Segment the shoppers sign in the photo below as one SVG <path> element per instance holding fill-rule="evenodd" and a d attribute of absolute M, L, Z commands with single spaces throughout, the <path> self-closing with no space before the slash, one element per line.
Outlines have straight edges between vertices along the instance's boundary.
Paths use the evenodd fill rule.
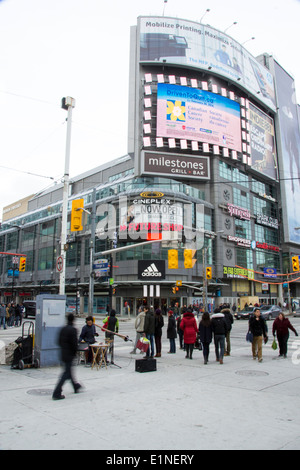
<path fill-rule="evenodd" d="M 142 152 L 142 174 L 147 174 L 173 177 L 177 176 L 181 178 L 195 179 L 199 180 L 200 179 L 206 180 L 210 179 L 209 159 L 206 157 L 200 157 L 185 155 L 154 152 Z"/>

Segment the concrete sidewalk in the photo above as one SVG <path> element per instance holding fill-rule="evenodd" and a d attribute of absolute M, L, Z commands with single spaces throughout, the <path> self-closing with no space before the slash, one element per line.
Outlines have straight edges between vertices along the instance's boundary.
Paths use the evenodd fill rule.
<path fill-rule="evenodd" d="M 277 353 L 271 349 L 271 341 L 263 348 L 264 360 L 261 364 L 251 358 L 250 345 L 244 341 L 245 322 L 236 322 L 232 335 L 232 356 L 224 358 L 224 365 L 215 362 L 214 348 L 211 344 L 209 365 L 204 365 L 201 351 L 194 351 L 193 360 L 185 359 L 185 352 L 178 350 L 175 355 L 167 354 L 169 347 L 168 340 L 163 338 L 162 357 L 157 359 L 157 372 L 135 373 L 135 360 L 143 355 L 131 355 L 132 342 L 116 341 L 115 361 L 121 368 L 113 366 L 99 370 L 88 368 L 81 364 L 75 368 L 76 377 L 84 386 L 84 393 L 74 394 L 70 383 L 65 384 L 63 392 L 66 398 L 60 401 L 53 401 L 51 397 L 53 389 L 61 372 L 60 366 L 38 369 L 12 370 L 7 366 L 0 366 L 0 412 L 1 418 L 0 449 L 65 449 L 158 450 L 241 449 L 300 449 L 300 412 L 299 401 L 300 379 L 300 360 L 300 346 L 292 335 L 289 344 L 289 358 L 277 360 Z M 133 338 L 133 319 L 126 327 Z"/>

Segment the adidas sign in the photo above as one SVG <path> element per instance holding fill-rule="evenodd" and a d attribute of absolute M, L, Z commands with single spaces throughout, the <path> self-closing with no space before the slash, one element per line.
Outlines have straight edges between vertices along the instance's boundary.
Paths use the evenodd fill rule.
<path fill-rule="evenodd" d="M 162 275 L 162 274 L 157 268 L 155 264 L 156 263 L 153 263 L 147 267 L 142 273 L 142 277 L 161 277 Z"/>

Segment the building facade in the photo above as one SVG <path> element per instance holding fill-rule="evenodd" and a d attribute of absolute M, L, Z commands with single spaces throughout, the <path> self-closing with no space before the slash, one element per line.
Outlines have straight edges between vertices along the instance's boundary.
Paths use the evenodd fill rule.
<path fill-rule="evenodd" d="M 81 231 L 69 232 L 67 245 L 66 294 L 82 313 L 87 311 L 91 274 L 94 281 L 94 313 L 104 313 L 108 305 L 114 305 L 121 314 L 128 305 L 134 313 L 140 304 L 147 302 L 164 309 L 173 304 L 204 303 L 210 308 L 223 301 L 238 305 L 250 296 L 269 303 L 277 303 L 300 297 L 300 286 L 291 267 L 291 257 L 300 254 L 300 217 L 296 202 L 300 194 L 300 156 L 299 107 L 296 103 L 292 79 L 271 56 L 265 54 L 256 58 L 229 36 L 209 26 L 176 18 L 156 17 L 140 17 L 131 31 L 128 143 L 128 155 L 73 178 L 70 187 L 69 212 L 73 199 L 84 198 L 84 207 L 97 219 L 92 271 L 90 267 L 92 215 L 87 215 Z M 60 246 L 62 187 L 58 185 L 29 199 L 26 212 L 3 222 L 0 233 L 0 246 L 3 253 L 21 253 L 26 255 L 26 270 L 20 273 L 11 255 L 2 255 L 0 269 L 0 286 L 2 300 L 33 298 L 40 292 L 57 292 L 59 283 L 57 268 Z M 206 279 L 206 267 L 211 268 L 211 279 Z M 193 267 L 189 267 L 186 257 L 191 254 Z M 114 252 L 106 256 L 102 252 L 113 248 Z"/>

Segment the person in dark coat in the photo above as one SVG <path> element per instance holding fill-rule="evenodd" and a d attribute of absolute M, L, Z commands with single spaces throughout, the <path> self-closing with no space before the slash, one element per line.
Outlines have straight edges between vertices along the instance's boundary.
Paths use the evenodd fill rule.
<path fill-rule="evenodd" d="M 95 343 L 95 336 L 100 336 L 98 335 L 100 334 L 96 333 L 96 328 L 93 322 L 93 317 L 89 315 L 86 319 L 86 325 L 84 326 L 83 327 L 79 337 L 79 342 L 84 342 L 88 344 L 89 345 Z M 91 348 L 87 348 L 89 349 L 85 352 L 86 362 L 91 364 L 92 360 L 92 353 Z"/>
<path fill-rule="evenodd" d="M 65 369 L 58 382 L 53 393 L 52 398 L 56 400 L 64 399 L 65 397 L 62 393 L 62 388 L 66 380 L 71 380 L 75 393 L 78 393 L 80 388 L 83 387 L 79 383 L 75 381 L 72 372 L 72 364 L 75 357 L 77 353 L 77 346 L 78 342 L 77 335 L 77 330 L 73 325 L 74 319 L 74 315 L 69 313 L 67 320 L 67 325 L 61 329 L 59 335 L 58 339 L 58 343 L 61 348 L 61 359 L 64 364 Z"/>
<path fill-rule="evenodd" d="M 162 328 L 164 325 L 164 320 L 160 309 L 156 309 L 155 314 L 155 339 L 156 353 L 155 357 L 161 357 L 161 342 L 162 332 Z"/>
<path fill-rule="evenodd" d="M 191 309 L 189 309 L 183 314 L 183 318 L 180 324 L 180 328 L 183 330 L 184 336 L 184 341 L 186 352 L 186 356 L 184 357 L 192 359 L 192 355 L 197 334 L 198 330 L 196 321 L 193 313 Z"/>
<path fill-rule="evenodd" d="M 167 353 L 176 353 L 176 346 L 175 339 L 177 338 L 176 325 L 176 321 L 174 316 L 174 312 L 171 310 L 169 310 L 168 313 L 168 318 L 167 337 L 170 342 L 170 351 Z"/>
<path fill-rule="evenodd" d="M 258 361 L 262 363 L 262 347 L 263 337 L 266 343 L 267 341 L 267 327 L 264 319 L 262 318 L 261 313 L 259 308 L 254 309 L 254 315 L 251 316 L 249 320 L 249 330 L 253 335 L 252 348 L 252 352 L 253 358 L 255 361 L 258 356 Z"/>
<path fill-rule="evenodd" d="M 290 322 L 290 320 L 282 313 L 281 312 L 275 320 L 274 319 L 273 327 L 272 332 L 273 330 L 273 337 L 277 332 L 277 337 L 279 345 L 279 357 L 283 357 L 286 358 L 287 356 L 287 346 L 289 335 L 289 329 L 293 331 L 294 332 L 296 336 L 299 336 L 297 332 Z"/>
<path fill-rule="evenodd" d="M 145 312 L 146 310 L 145 320 L 144 331 L 146 335 L 146 337 L 150 342 L 150 346 L 147 350 L 146 357 L 150 357 L 150 348 L 151 346 L 151 357 L 155 356 L 154 355 L 154 344 L 155 324 L 155 320 L 153 310 L 146 307 L 144 307 Z"/>
<path fill-rule="evenodd" d="M 224 314 L 220 312 L 217 308 L 211 318 L 212 329 L 214 336 L 215 350 L 216 356 L 216 360 L 223 364 L 223 359 L 225 347 L 225 337 L 227 333 L 227 327 Z"/>
<path fill-rule="evenodd" d="M 199 335 L 201 343 L 202 343 L 203 351 L 204 364 L 208 364 L 209 352 L 209 348 L 210 344 L 212 341 L 212 327 L 210 317 L 208 312 L 204 312 L 202 316 L 202 318 L 199 324 Z"/>
<path fill-rule="evenodd" d="M 232 327 L 232 325 L 234 321 L 233 316 L 230 311 L 230 308 L 223 308 L 220 312 L 224 314 L 225 321 L 227 326 L 226 340 L 226 343 L 224 355 L 226 356 L 230 356 L 231 348 L 230 334 Z"/>

